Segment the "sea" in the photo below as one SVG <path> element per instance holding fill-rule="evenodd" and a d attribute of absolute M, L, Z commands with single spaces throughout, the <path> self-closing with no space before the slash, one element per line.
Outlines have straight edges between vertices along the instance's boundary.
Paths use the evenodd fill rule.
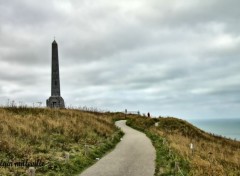
<path fill-rule="evenodd" d="M 240 118 L 236 118 L 234 119 L 194 119 L 188 120 L 190 123 L 199 128 L 209 133 L 214 133 L 212 134 L 218 135 L 240 141 Z"/>

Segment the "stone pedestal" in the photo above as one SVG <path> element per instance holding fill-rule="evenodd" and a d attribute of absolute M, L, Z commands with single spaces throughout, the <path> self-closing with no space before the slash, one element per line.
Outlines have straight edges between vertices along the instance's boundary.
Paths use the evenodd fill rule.
<path fill-rule="evenodd" d="M 63 98 L 60 96 L 51 96 L 50 98 L 49 96 L 49 100 L 48 98 L 46 102 L 47 106 L 47 107 L 54 108 L 65 108 L 65 104 Z"/>

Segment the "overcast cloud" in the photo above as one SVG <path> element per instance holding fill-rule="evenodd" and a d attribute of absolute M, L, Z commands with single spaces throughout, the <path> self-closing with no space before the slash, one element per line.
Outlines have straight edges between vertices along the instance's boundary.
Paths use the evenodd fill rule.
<path fill-rule="evenodd" d="M 145 113 L 149 112 L 155 116 L 174 116 L 182 118 L 240 118 L 240 21 L 240 0 L 183 0 L 130 0 L 115 1 L 111 0 L 100 0 L 96 1 L 90 0 L 43 0 L 39 1 L 33 0 L 0 0 L 0 103 L 4 105 L 9 99 L 30 104 L 34 102 L 45 102 L 50 95 L 51 45 L 55 35 L 59 50 L 60 71 L 61 83 L 61 93 L 67 105 L 95 107 L 106 110 L 117 111 L 131 110 Z"/>

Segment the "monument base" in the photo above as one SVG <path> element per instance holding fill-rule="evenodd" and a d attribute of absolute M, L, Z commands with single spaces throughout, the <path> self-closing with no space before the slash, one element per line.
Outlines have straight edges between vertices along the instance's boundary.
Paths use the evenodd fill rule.
<path fill-rule="evenodd" d="M 52 97 L 48 97 L 50 98 L 46 100 L 47 107 L 52 108 L 65 108 L 65 104 L 63 98 L 60 96 L 50 96 Z"/>

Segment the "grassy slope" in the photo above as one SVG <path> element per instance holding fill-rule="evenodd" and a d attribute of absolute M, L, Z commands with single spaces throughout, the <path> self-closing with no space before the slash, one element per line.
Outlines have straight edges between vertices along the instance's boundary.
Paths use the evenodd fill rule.
<path fill-rule="evenodd" d="M 31 160 L 40 159 L 45 163 L 45 167 L 37 168 L 37 175 L 73 175 L 81 171 L 95 162 L 95 160 L 114 147 L 119 140 L 122 134 L 114 125 L 114 120 L 123 119 L 124 115 L 120 113 L 95 113 L 83 112 L 75 110 L 61 110 L 14 108 L 0 108 L 0 160 L 7 161 L 11 160 L 18 161 L 25 159 Z M 240 159 L 240 142 L 235 141 L 208 134 L 193 126 L 185 121 L 174 118 L 167 118 L 151 119 L 144 117 L 133 115 L 128 115 L 128 124 L 133 127 L 146 133 L 150 138 L 157 151 L 156 168 L 156 175 L 182 175 L 180 174 L 197 176 L 204 175 L 240 175 L 239 171 L 240 169 L 239 163 Z M 26 168 L 0 168 L 0 173 L 7 176 L 11 172 L 21 176 L 25 172 Z M 64 152 L 70 152 L 70 161 L 64 162 Z M 194 155 L 190 152 L 189 143 L 193 143 L 195 147 Z M 181 174 L 176 168 L 176 161 L 181 170 Z M 159 127 L 154 126 L 155 122 L 159 122 Z"/>
<path fill-rule="evenodd" d="M 73 175 L 80 172 L 87 167 L 95 162 L 95 160 L 114 147 L 117 142 L 119 141 L 122 134 L 114 125 L 114 119 L 119 117 L 117 114 L 110 114 L 91 113 L 74 110 L 56 110 L 44 109 L 22 108 L 0 108 L 0 162 L 19 161 L 28 159 L 28 161 L 34 161 L 38 159 L 45 163 L 44 167 L 38 167 L 35 175 Z M 24 167 L 0 167 L 0 175 L 10 175 L 14 173 L 16 175 L 24 175 L 26 168 Z M 70 161 L 65 162 L 64 156 L 66 152 L 70 154 Z"/>
<path fill-rule="evenodd" d="M 178 175 L 189 175 L 200 176 L 204 175 L 223 176 L 223 175 L 236 176 L 240 175 L 240 142 L 212 135 L 205 132 L 182 120 L 174 118 L 167 118 L 151 119 L 138 116 L 128 116 L 129 119 L 128 124 L 133 127 L 145 132 L 151 139 L 157 151 L 156 170 L 156 175 L 171 175 L 175 173 Z M 193 155 L 190 149 L 190 143 L 193 143 L 195 148 Z M 178 171 L 175 166 L 175 162 L 177 162 L 181 170 L 182 171 Z M 155 127 L 155 122 L 159 122 L 159 126 Z"/>

